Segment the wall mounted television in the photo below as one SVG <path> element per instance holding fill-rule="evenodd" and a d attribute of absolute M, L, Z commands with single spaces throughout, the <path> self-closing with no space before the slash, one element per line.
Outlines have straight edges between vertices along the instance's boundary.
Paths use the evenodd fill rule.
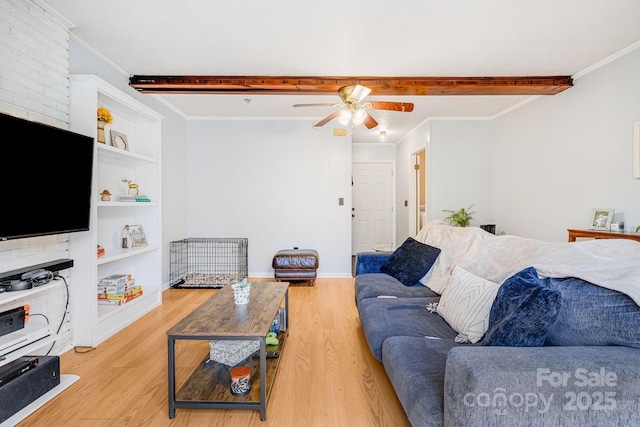
<path fill-rule="evenodd" d="M 89 230 L 90 218 L 94 142 L 94 138 L 66 130 L 0 113 L 0 128 L 5 136 L 0 147 L 1 170 L 4 180 L 0 197 L 3 201 L 3 212 L 0 221 L 0 241 L 39 236 L 77 232 Z"/>

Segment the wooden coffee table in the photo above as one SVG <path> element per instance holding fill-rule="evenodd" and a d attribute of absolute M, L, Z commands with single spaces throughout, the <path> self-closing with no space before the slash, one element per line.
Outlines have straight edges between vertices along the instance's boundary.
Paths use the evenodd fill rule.
<path fill-rule="evenodd" d="M 245 305 L 234 305 L 233 292 L 230 286 L 225 286 L 168 331 L 168 371 L 169 417 L 174 419 L 176 408 L 207 409 L 239 409 L 260 410 L 261 421 L 266 419 L 266 405 L 275 377 L 285 342 L 288 335 L 288 282 L 275 282 L 263 283 L 251 282 L 250 302 Z M 210 361 L 208 357 L 199 364 L 176 394 L 176 359 L 175 344 L 177 340 L 258 340 L 260 345 L 259 358 L 250 358 L 242 365 L 249 366 L 251 373 L 251 391 L 246 396 L 233 396 L 230 391 L 230 372 L 233 367 Z M 284 300 L 285 331 L 278 334 L 280 357 L 267 359 L 265 338 Z"/>

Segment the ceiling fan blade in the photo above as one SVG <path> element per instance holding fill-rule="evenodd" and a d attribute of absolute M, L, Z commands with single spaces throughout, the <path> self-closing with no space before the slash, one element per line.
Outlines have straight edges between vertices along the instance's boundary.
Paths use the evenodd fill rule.
<path fill-rule="evenodd" d="M 308 104 L 296 104 L 292 106 L 294 107 L 340 107 L 341 105 L 342 104 L 330 103 L 312 103 Z"/>
<path fill-rule="evenodd" d="M 364 122 L 363 122 L 365 126 L 369 129 L 371 129 L 377 126 L 378 126 L 378 122 L 367 112 Z"/>
<path fill-rule="evenodd" d="M 412 112 L 414 107 L 414 103 L 392 102 L 369 101 L 363 104 L 365 109 L 385 110 L 405 112 Z"/>
<path fill-rule="evenodd" d="M 332 113 L 323 119 L 313 124 L 314 129 L 317 129 L 321 127 L 335 118 L 339 115 L 340 111 L 339 110 Z"/>

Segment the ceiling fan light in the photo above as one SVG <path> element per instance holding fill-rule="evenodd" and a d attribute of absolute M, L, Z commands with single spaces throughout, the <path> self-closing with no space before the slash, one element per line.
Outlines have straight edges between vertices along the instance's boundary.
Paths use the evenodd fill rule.
<path fill-rule="evenodd" d="M 366 111 L 362 108 L 357 108 L 355 111 L 354 115 L 353 120 L 354 125 L 359 125 L 363 123 L 367 116 L 367 115 Z"/>
<path fill-rule="evenodd" d="M 341 110 L 339 114 L 338 119 L 339 123 L 344 126 L 346 126 L 350 122 L 352 115 L 351 111 L 347 110 Z"/>

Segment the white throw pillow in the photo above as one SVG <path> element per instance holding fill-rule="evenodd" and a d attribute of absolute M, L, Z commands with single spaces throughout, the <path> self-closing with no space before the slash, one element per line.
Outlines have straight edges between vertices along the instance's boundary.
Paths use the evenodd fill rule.
<path fill-rule="evenodd" d="M 483 337 L 488 327 L 490 311 L 500 285 L 477 276 L 457 265 L 453 269 L 450 283 L 443 293 L 437 306 L 437 312 L 458 334 L 456 342 L 465 342 L 476 343 Z"/>

